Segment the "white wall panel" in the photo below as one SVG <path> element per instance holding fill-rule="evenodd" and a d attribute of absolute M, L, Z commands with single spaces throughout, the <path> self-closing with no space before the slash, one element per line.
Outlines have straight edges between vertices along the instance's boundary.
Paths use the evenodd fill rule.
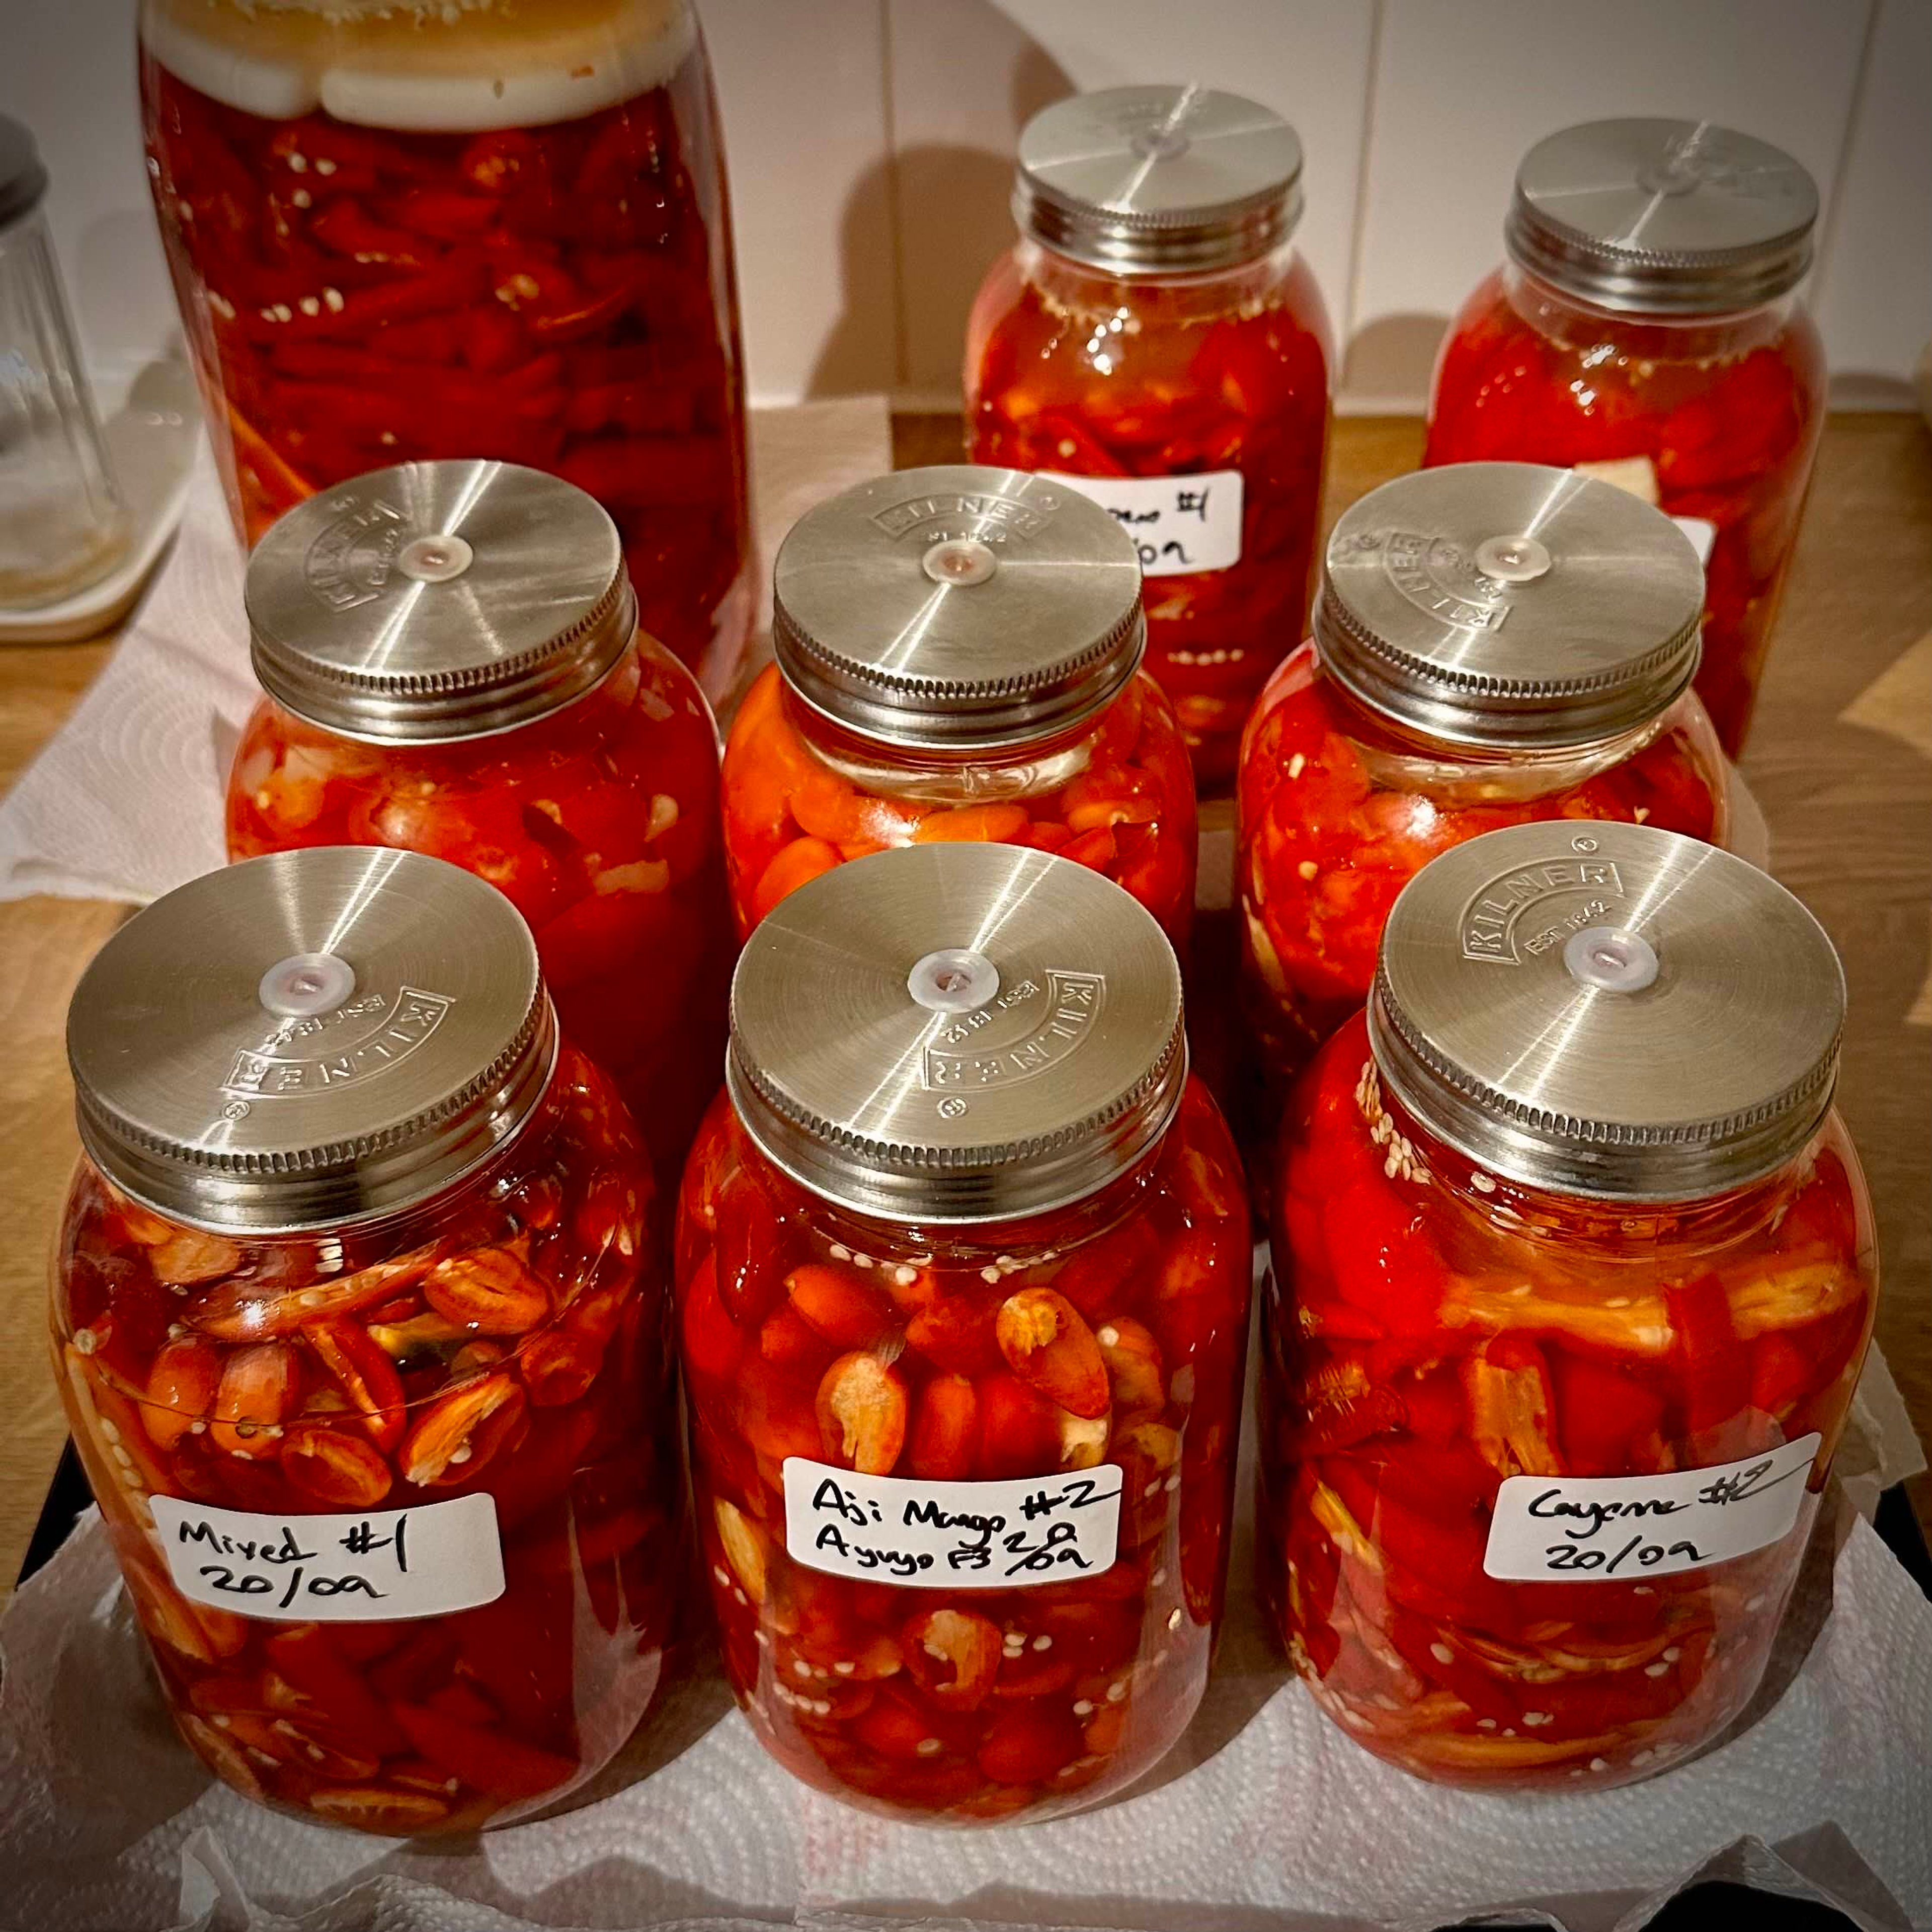
<path fill-rule="evenodd" d="M 1895 406 L 1910 403 L 1908 373 L 1932 343 L 1932 0 L 1878 0 L 1879 11 L 1836 208 L 1814 284 L 1813 300 L 1830 350 L 1836 395 L 1842 400 Z"/>
<path fill-rule="evenodd" d="M 754 402 L 891 387 L 896 366 L 894 282 L 880 0 L 698 0 L 720 98 L 732 190 L 748 373 Z"/>
<path fill-rule="evenodd" d="M 716 68 L 733 178 L 751 386 L 760 400 L 883 388 L 943 406 L 956 396 L 962 329 L 973 290 L 1012 233 L 1006 206 L 1016 132 L 1033 110 L 1071 91 L 1160 77 L 1193 79 L 1261 98 L 1296 123 L 1307 150 L 1307 210 L 1300 236 L 1351 356 L 1344 406 L 1415 406 L 1442 322 L 1499 254 L 1501 220 L 1516 160 L 1532 140 L 1572 120 L 1618 112 L 1702 114 L 1776 139 L 1818 173 L 1829 212 L 1814 298 L 1846 400 L 1896 399 L 1932 324 L 1932 0 L 698 0 Z M 112 378 L 129 372 L 168 336 L 173 318 L 141 169 L 131 0 L 0 0 L 0 108 L 34 128 L 55 178 L 49 212 L 92 359 Z"/>
<path fill-rule="evenodd" d="M 1423 0 L 1384 0 L 1362 219 L 1364 240 L 1346 376 L 1352 400 L 1368 406 L 1417 407 L 1424 398 L 1435 345 L 1447 318 L 1501 255 L 1501 226 L 1518 159 L 1542 135 L 1577 121 L 1633 113 L 1707 118 L 1774 140 L 1812 170 L 1829 209 L 1849 124 L 1871 0 L 1484 0 L 1478 5 Z M 1922 116 L 1932 96 L 1932 76 L 1918 80 Z"/>
<path fill-rule="evenodd" d="M 1298 128 L 1305 147 L 1306 213 L 1299 235 L 1340 332 L 1344 326 L 1373 10 L 1370 0 L 1214 0 L 1214 4 L 1176 7 L 1171 0 L 888 0 L 892 116 L 898 159 L 898 214 L 904 333 L 903 390 L 940 406 L 956 403 L 965 313 L 986 267 L 1013 238 L 1007 206 L 1018 129 L 1037 109 L 1070 92 L 1136 82 L 1189 80 L 1242 93 L 1280 111 Z"/>

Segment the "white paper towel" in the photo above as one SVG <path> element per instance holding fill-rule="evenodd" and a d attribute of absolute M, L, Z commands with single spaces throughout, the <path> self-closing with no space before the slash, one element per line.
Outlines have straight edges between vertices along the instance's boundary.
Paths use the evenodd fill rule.
<path fill-rule="evenodd" d="M 1835 1904 L 1870 1932 L 1932 1924 L 1932 1610 L 1858 1514 L 1834 1491 L 1760 1702 L 1744 1728 L 1698 1760 L 1628 1790 L 1528 1798 L 1453 1794 L 1408 1779 L 1355 1747 L 1287 1674 L 1252 1606 L 1250 1550 L 1238 1537 L 1228 1630 L 1204 1708 L 1185 1739 L 1133 1794 L 1083 1816 L 1025 1828 L 944 1833 L 891 1824 L 807 1791 L 766 1757 L 714 1674 L 684 1680 L 604 1784 L 610 1795 L 563 1815 L 446 1847 L 370 1840 L 268 1814 L 211 1781 L 175 1738 L 149 1678 L 104 1531 L 92 1516 L 47 1570 L 20 1591 L 0 1626 L 0 1925 L 22 1932 L 227 1932 L 298 1925 L 302 1932 L 505 1932 L 529 1928 L 808 1928 L 1035 1926 L 1180 1932 L 1346 1932 L 1354 1928 L 1421 1928 L 1505 1908 L 1577 1932 L 1640 1926 L 1663 1898 L 1700 1876 L 1726 1876 Z"/>
<path fill-rule="evenodd" d="M 65 724 L 0 805 L 0 899 L 35 893 L 143 902 L 224 863 L 221 802 L 232 746 L 259 694 L 250 672 L 241 596 L 242 564 L 211 457 L 204 446 L 173 551 L 106 667 Z M 891 468 L 890 424 L 883 398 L 844 398 L 750 414 L 750 465 L 756 542 L 754 656 L 769 655 L 770 559 L 785 532 L 815 502 Z"/>

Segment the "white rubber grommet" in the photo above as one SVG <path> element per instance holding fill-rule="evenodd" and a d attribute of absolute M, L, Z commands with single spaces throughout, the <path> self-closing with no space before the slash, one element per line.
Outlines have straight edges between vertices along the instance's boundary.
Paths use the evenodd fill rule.
<path fill-rule="evenodd" d="M 265 1010 L 282 1018 L 312 1017 L 332 1011 L 345 1003 L 353 993 L 357 982 L 353 968 L 344 960 L 328 953 L 303 953 L 285 958 L 268 969 L 260 982 L 257 994 Z"/>
<path fill-rule="evenodd" d="M 452 532 L 417 537 L 404 547 L 397 557 L 396 568 L 403 574 L 419 582 L 446 583 L 464 574 L 474 560 L 473 549 L 466 539 Z"/>
<path fill-rule="evenodd" d="M 997 996 L 1000 980 L 996 965 L 983 955 L 966 949 L 943 949 L 924 956 L 910 968 L 907 981 L 908 991 L 916 1004 L 934 1012 L 957 1013 L 972 1011 Z"/>
<path fill-rule="evenodd" d="M 1606 992 L 1634 992 L 1650 986 L 1658 976 L 1659 962 L 1654 950 L 1641 935 L 1624 928 L 1597 926 L 1574 932 L 1564 946 L 1564 964 L 1573 978 L 1582 984 Z"/>
<path fill-rule="evenodd" d="M 999 561 L 992 548 L 975 538 L 956 538 L 943 540 L 928 550 L 922 560 L 922 568 L 931 580 L 948 586 L 968 587 L 986 582 L 996 573 Z"/>
<path fill-rule="evenodd" d="M 1484 541 L 1475 550 L 1473 560 L 1476 568 L 1484 575 L 1500 583 L 1516 584 L 1532 581 L 1548 573 L 1552 561 L 1546 548 L 1532 536 L 1496 536 Z"/>

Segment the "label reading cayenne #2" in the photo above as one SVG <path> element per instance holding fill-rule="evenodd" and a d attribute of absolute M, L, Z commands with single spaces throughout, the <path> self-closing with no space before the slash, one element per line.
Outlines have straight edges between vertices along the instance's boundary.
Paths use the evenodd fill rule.
<path fill-rule="evenodd" d="M 1222 570 L 1240 561 L 1243 528 L 1244 477 L 1238 470 L 1222 470 L 1184 476 L 1154 478 L 1081 476 L 1042 471 L 1042 478 L 1076 490 L 1106 508 L 1135 540 L 1144 576 L 1153 578 Z"/>
<path fill-rule="evenodd" d="M 1808 1491 L 1807 1479 L 1822 1438 L 1816 1432 L 1778 1448 L 1732 1463 L 1652 1476 L 1594 1478 L 1519 1475 L 1500 1485 L 1485 1556 L 1484 1571 L 1494 1578 L 1542 1582 L 1626 1580 L 1699 1568 L 1741 1556 L 1781 1540 L 1795 1526 Z"/>
<path fill-rule="evenodd" d="M 368 1622 L 414 1618 L 490 1603 L 503 1593 L 505 1580 L 494 1500 L 482 1492 L 401 1510 L 279 1516 L 240 1512 L 159 1495 L 150 1498 L 156 1527 L 175 1587 L 192 1602 L 248 1616 L 290 1622 Z"/>
<path fill-rule="evenodd" d="M 932 1481 L 864 1474 L 798 1456 L 784 1462 L 787 1547 L 793 1560 L 826 1574 L 918 1588 L 1015 1588 L 1104 1573 L 1116 1560 L 1124 1472 L 1118 1465 L 1102 1465 L 1076 1473 L 992 1481 Z"/>

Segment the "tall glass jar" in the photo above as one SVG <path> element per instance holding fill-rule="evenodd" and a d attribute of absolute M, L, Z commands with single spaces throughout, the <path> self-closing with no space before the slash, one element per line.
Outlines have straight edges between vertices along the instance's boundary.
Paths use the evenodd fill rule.
<path fill-rule="evenodd" d="M 739 932 L 745 935 L 791 890 L 842 862 L 891 847 L 939 842 L 1000 842 L 1058 853 L 1113 878 L 1154 913 L 1177 950 L 1185 949 L 1193 910 L 1197 820 L 1192 778 L 1171 704 L 1140 667 L 1146 636 L 1132 542 L 1102 511 L 1063 484 L 1002 470 L 952 466 L 898 472 L 847 491 L 802 518 L 781 547 L 774 578 L 774 664 L 754 682 L 736 718 L 723 766 L 727 850 Z"/>
<path fill-rule="evenodd" d="M 1022 133 L 1014 202 L 1022 239 L 988 274 L 969 320 L 964 380 L 968 452 L 974 460 L 1042 472 L 1087 491 L 1120 519 L 1136 541 L 1148 581 L 1148 668 L 1174 703 L 1202 787 L 1226 791 L 1247 710 L 1270 671 L 1302 632 L 1313 568 L 1329 412 L 1330 329 L 1318 290 L 1290 240 L 1300 213 L 1301 145 L 1292 128 L 1253 101 L 1192 86 L 1132 86 L 1079 96 L 1046 109 Z"/>
<path fill-rule="evenodd" d="M 1083 867 L 1037 852 L 976 844 L 916 848 L 872 856 L 814 880 L 772 913 L 740 959 L 728 1084 L 694 1150 L 680 1208 L 677 1272 L 694 1482 L 728 1677 L 762 1744 L 807 1783 L 884 1815 L 949 1826 L 1035 1820 L 1095 1802 L 1144 1772 L 1180 1736 L 1202 1697 L 1226 1574 L 1249 1298 L 1250 1228 L 1238 1156 L 1211 1099 L 1187 1076 L 1178 963 L 1154 922 L 1124 893 Z"/>
<path fill-rule="evenodd" d="M 1374 1000 L 1316 1060 L 1292 1108 L 1278 1180 L 1261 1423 L 1261 1562 L 1267 1602 L 1319 1705 L 1370 1750 L 1424 1778 L 1486 1789 L 1598 1790 L 1647 1777 L 1712 1741 L 1746 1708 L 1764 1672 L 1850 1403 L 1872 1325 L 1877 1261 L 1864 1182 L 1832 1100 L 1845 991 L 1829 940 L 1792 896 L 1743 860 L 1646 826 L 1570 822 L 1495 832 L 1434 861 L 1403 892 L 1389 922 Z"/>
<path fill-rule="evenodd" d="M 177 1729 L 209 1768 L 250 1798 L 314 1820 L 389 1834 L 467 1832 L 523 1817 L 575 1791 L 613 1759 L 653 1700 L 673 1604 L 680 1488 L 652 1180 L 627 1114 L 607 1079 L 557 1034 L 527 929 L 506 900 L 456 868 L 415 854 L 337 848 L 277 855 L 200 878 L 145 909 L 108 942 L 76 992 L 68 1028 L 83 1149 L 58 1245 L 52 1307 L 54 1361 L 70 1423 Z"/>
<path fill-rule="evenodd" d="M 454 7 L 419 0 L 142 0 L 140 23 L 149 168 L 163 237 L 238 530 L 250 544 L 295 502 L 367 470 L 414 459 L 485 456 L 554 470 L 598 496 L 619 523 L 646 627 L 722 688 L 744 640 L 751 603 L 742 371 L 724 164 L 705 51 L 686 0 L 485 0 Z"/>
<path fill-rule="evenodd" d="M 731 941 L 723 873 L 716 726 L 692 674 L 643 630 L 613 521 L 588 496 L 555 478 L 510 464 L 452 460 L 379 471 L 296 507 L 266 535 L 250 558 L 245 586 L 256 671 L 268 694 L 244 725 L 230 772 L 226 818 L 231 858 L 304 846 L 374 844 L 425 852 L 474 871 L 506 894 L 530 924 L 566 1035 L 612 1076 L 647 1138 L 664 1187 L 672 1189 L 722 1060 Z"/>
<path fill-rule="evenodd" d="M 1384 920 L 1408 879 L 1440 852 L 1493 829 L 1540 819 L 1626 819 L 1722 844 L 1730 830 L 1727 766 L 1691 682 L 1698 662 L 1701 579 L 1693 547 L 1666 518 L 1606 483 L 1537 466 L 1464 464 L 1396 478 L 1353 505 L 1332 534 L 1311 637 L 1275 674 L 1243 741 L 1237 883 L 1244 916 L 1243 1004 L 1270 1082 L 1282 1082 L 1369 996 Z"/>
<path fill-rule="evenodd" d="M 1588 124 L 1548 136 L 1524 158 L 1504 236 L 1510 262 L 1477 290 L 1451 326 L 1436 372 L 1425 461 L 1433 464 L 1498 458 L 1578 466 L 1616 482 L 1680 519 L 1706 554 L 1706 656 L 1696 682 L 1727 752 L 1736 757 L 1744 741 L 1823 424 L 1828 375 L 1819 334 L 1793 292 L 1810 266 L 1818 195 L 1806 170 L 1770 144 L 1707 123 L 1628 118 Z"/>

